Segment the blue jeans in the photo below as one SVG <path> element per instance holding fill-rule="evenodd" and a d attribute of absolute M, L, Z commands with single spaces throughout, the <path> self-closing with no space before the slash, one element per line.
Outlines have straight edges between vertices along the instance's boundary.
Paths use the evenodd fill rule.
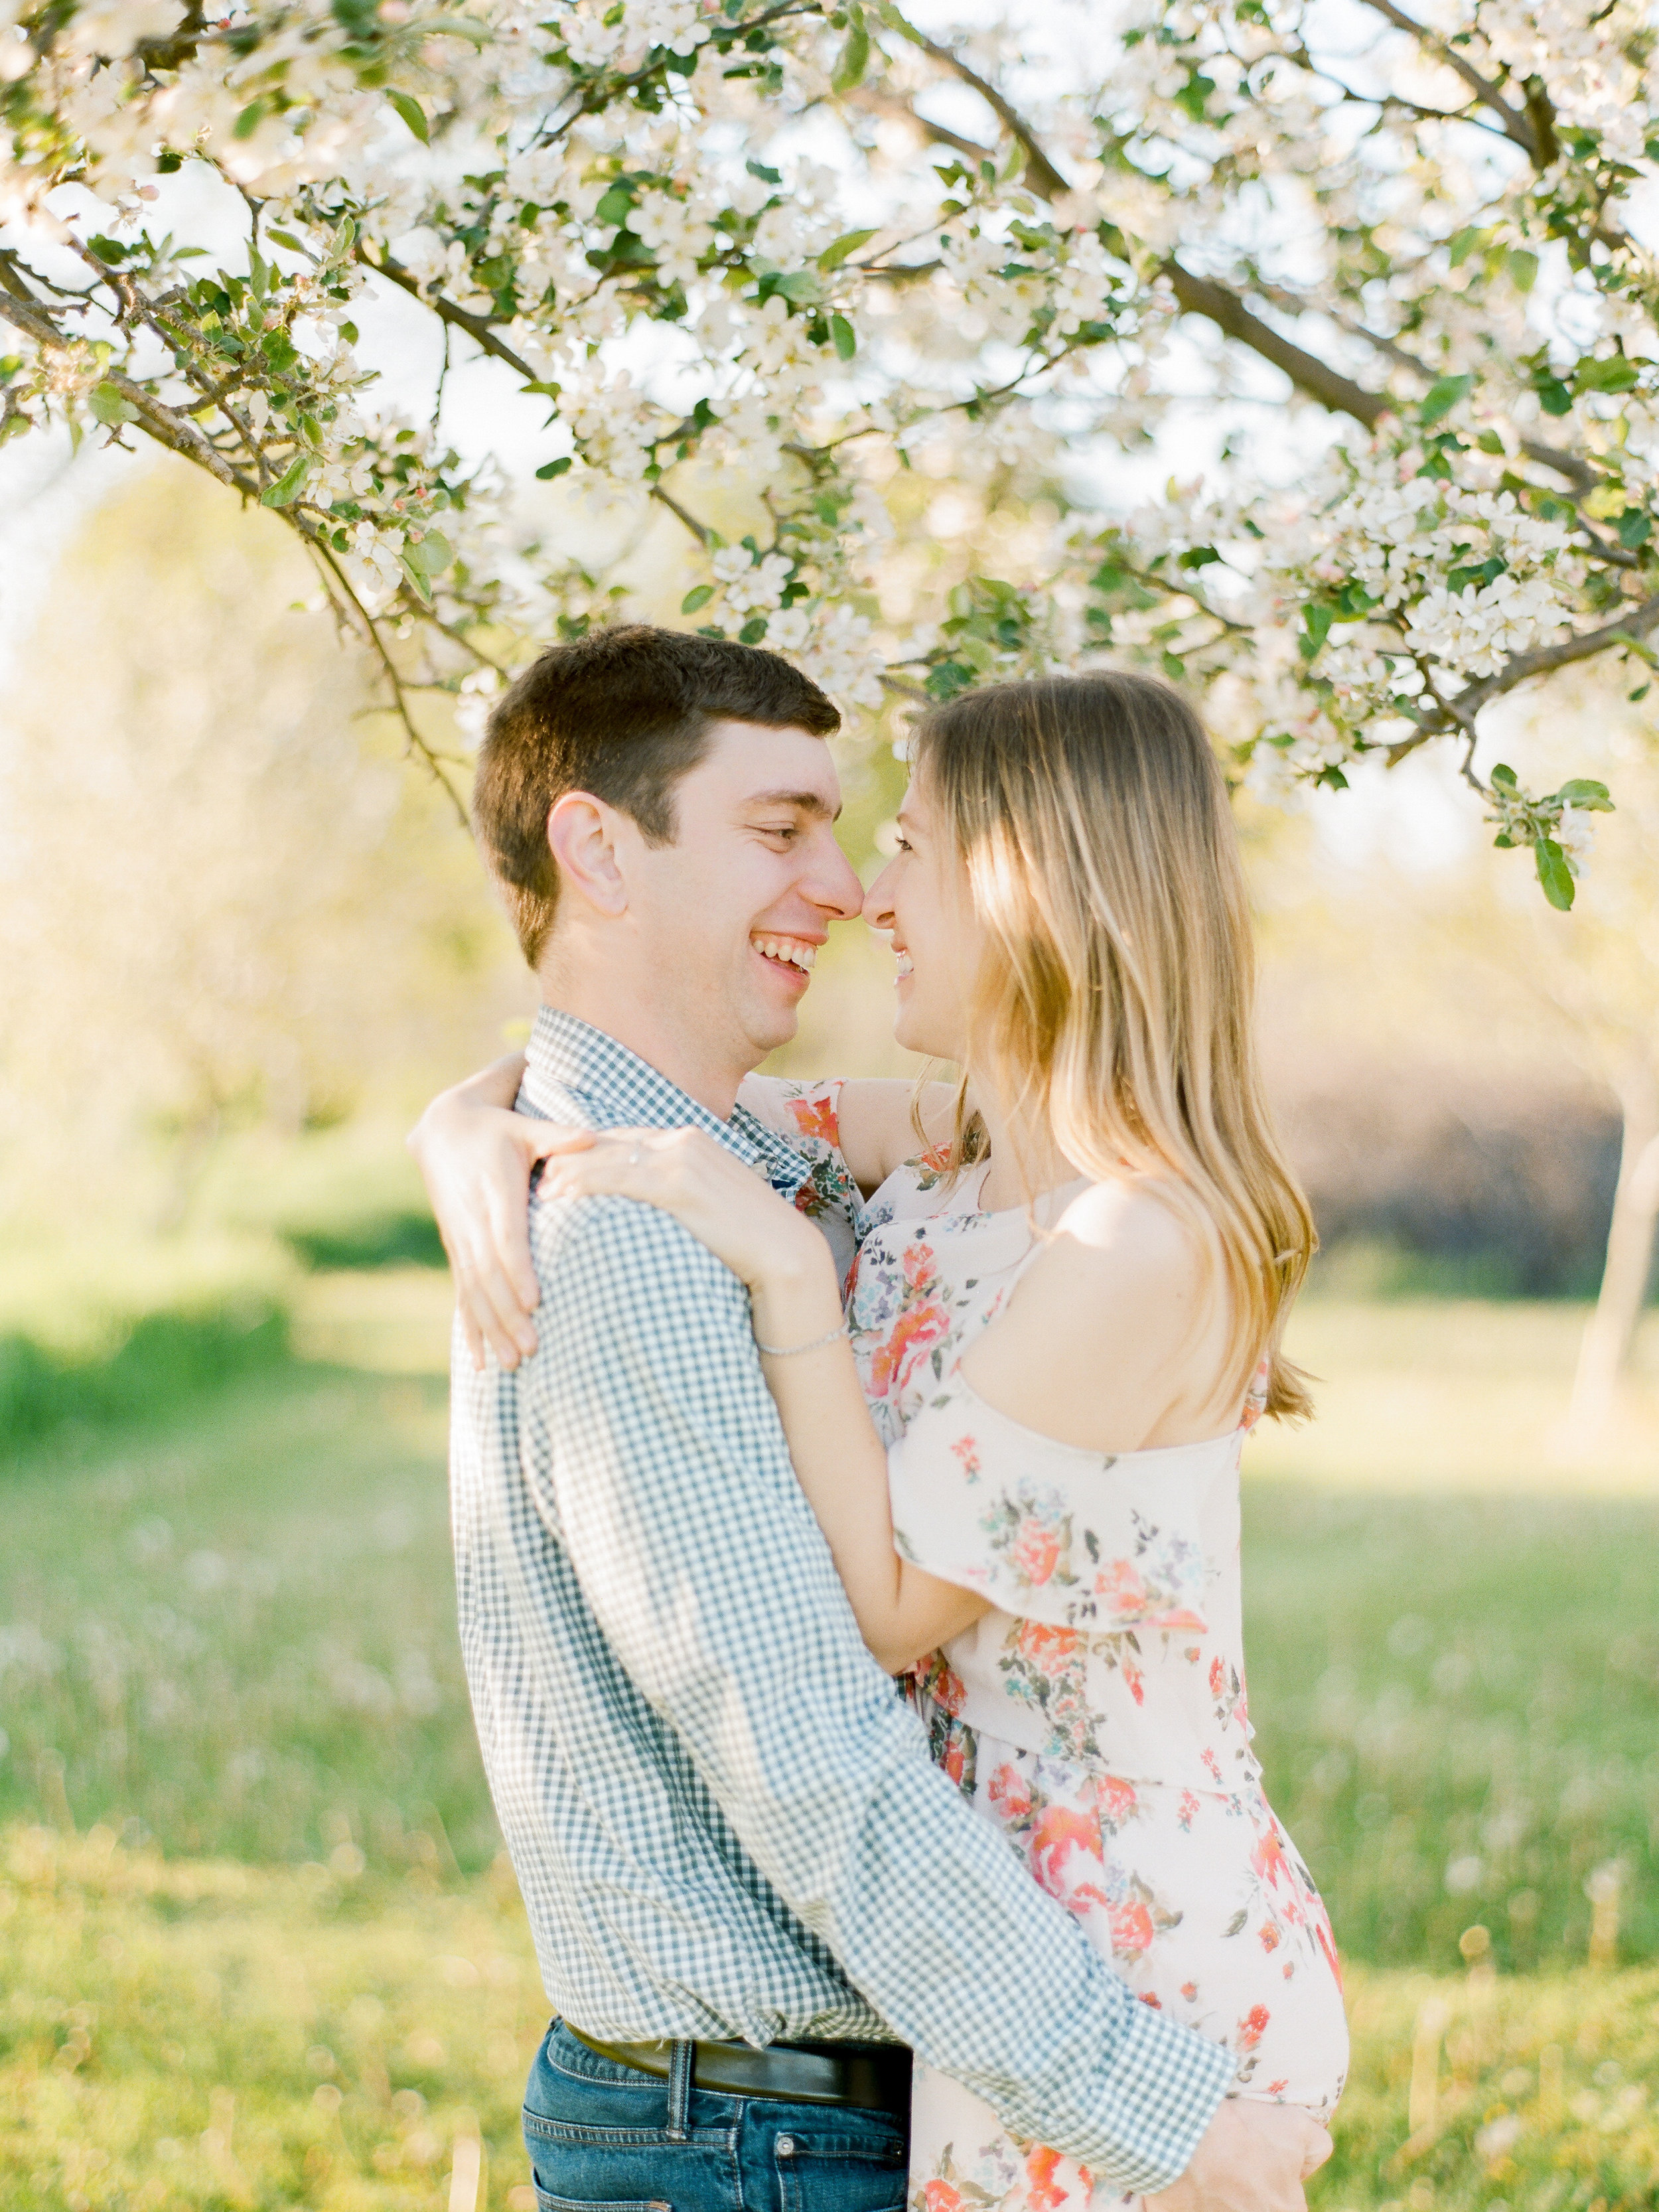
<path fill-rule="evenodd" d="M 881 2112 L 690 2089 L 677 2128 L 669 2082 L 601 2057 L 555 2020 L 535 2057 L 526 2088 L 522 2126 L 533 2170 L 538 2212 L 903 2212 L 908 2160 L 905 2130 L 900 2122 Z"/>

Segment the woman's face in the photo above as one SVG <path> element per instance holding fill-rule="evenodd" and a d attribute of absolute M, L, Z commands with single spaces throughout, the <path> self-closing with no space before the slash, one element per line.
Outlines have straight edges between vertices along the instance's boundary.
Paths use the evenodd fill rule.
<path fill-rule="evenodd" d="M 970 999 L 979 966 L 981 936 L 971 903 L 965 865 L 930 807 L 924 778 L 914 777 L 897 818 L 898 849 L 865 896 L 863 916 L 872 928 L 889 933 L 897 963 L 895 1037 L 902 1046 L 920 1054 L 961 1062 L 965 1047 Z"/>

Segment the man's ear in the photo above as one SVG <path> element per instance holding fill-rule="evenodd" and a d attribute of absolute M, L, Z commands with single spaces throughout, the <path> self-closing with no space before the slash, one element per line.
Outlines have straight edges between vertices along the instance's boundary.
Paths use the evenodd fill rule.
<path fill-rule="evenodd" d="M 577 895 L 601 916 L 613 919 L 625 912 L 629 903 L 628 889 L 618 852 L 619 835 L 625 824 L 616 811 L 586 793 L 575 792 L 562 794 L 550 811 L 547 826 L 548 843 L 560 872 L 562 896 Z"/>

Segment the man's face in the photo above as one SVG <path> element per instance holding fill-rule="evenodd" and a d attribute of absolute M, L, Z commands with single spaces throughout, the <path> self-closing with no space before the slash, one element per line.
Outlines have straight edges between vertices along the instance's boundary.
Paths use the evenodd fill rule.
<path fill-rule="evenodd" d="M 727 721 L 714 725 L 704 758 L 674 787 L 676 842 L 659 848 L 630 840 L 627 864 L 629 917 L 647 970 L 659 969 L 674 1013 L 696 1025 L 701 1045 L 744 1071 L 796 1034 L 799 1006 L 830 923 L 859 913 L 863 890 L 833 834 L 842 800 L 837 776 L 826 742 L 804 731 Z"/>

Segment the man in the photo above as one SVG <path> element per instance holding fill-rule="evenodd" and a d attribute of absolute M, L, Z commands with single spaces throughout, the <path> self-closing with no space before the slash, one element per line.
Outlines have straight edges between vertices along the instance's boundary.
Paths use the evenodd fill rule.
<path fill-rule="evenodd" d="M 1018 2134 L 1070 2151 L 1125 2189 L 1166 2192 L 1168 2207 L 1289 2212 L 1321 2134 L 1302 2114 L 1223 2101 L 1232 2058 L 1139 2002 L 927 1758 L 917 1724 L 864 1647 L 789 1459 L 757 1358 L 742 1285 L 665 1213 L 610 1199 L 532 1203 L 531 1243 L 540 1295 L 537 1349 L 518 1367 L 473 1369 L 457 1332 L 453 1501 L 462 1640 L 485 1764 L 557 2017 L 532 2070 L 524 2120 L 541 2203 L 628 2212 L 896 2212 L 903 2199 L 908 2048 L 987 2097 Z M 629 627 L 550 650 L 514 685 L 491 717 L 474 792 L 477 831 L 543 991 L 520 1110 L 585 1126 L 697 1126 L 793 1196 L 809 1179 L 807 1161 L 734 1103 L 741 1078 L 793 1035 L 816 949 L 862 897 L 833 833 L 840 793 L 825 739 L 839 719 L 817 687 L 773 654 L 672 632 Z M 808 1197 L 845 1257 L 857 1227 L 848 1179 L 830 1175 Z"/>

